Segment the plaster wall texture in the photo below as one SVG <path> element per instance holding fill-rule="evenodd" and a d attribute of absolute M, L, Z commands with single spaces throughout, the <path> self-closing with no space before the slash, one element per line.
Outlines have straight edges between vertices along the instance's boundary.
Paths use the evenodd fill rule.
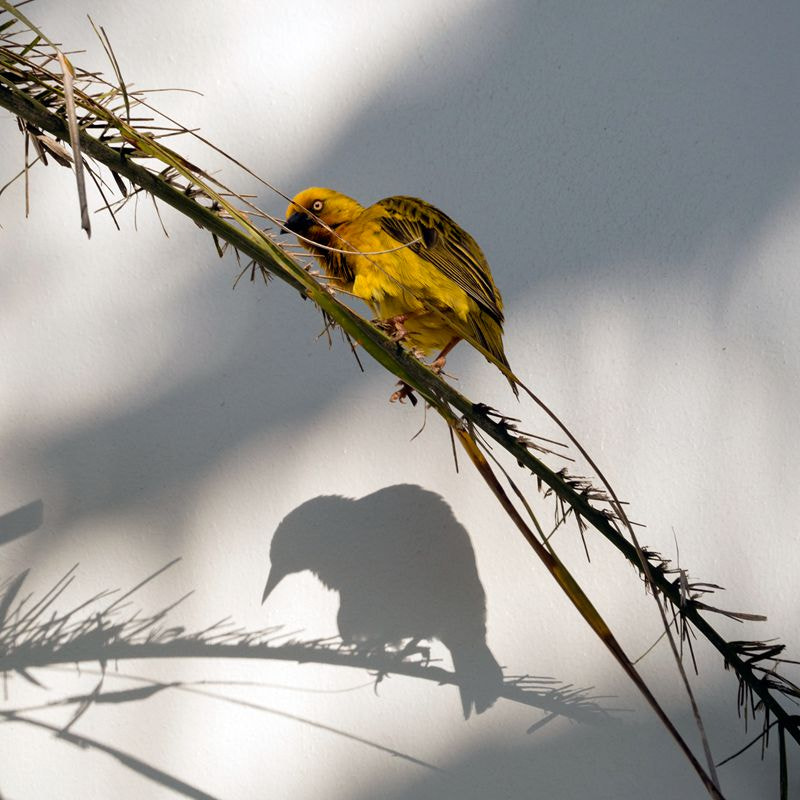
<path fill-rule="evenodd" d="M 72 176 L 66 169 L 33 169 L 29 217 L 19 183 L 0 196 L 0 561 L 4 578 L 30 568 L 24 590 L 43 593 L 77 561 L 76 577 L 57 604 L 62 610 L 105 589 L 128 589 L 175 558 L 182 559 L 131 599 L 150 614 L 191 591 L 168 619 L 193 631 L 227 616 L 249 629 L 279 626 L 299 640 L 337 636 L 345 613 L 387 627 L 400 608 L 452 639 L 478 640 L 485 601 L 488 646 L 507 675 L 547 676 L 595 695 L 608 713 L 588 723 L 505 699 L 465 722 L 456 687 L 395 675 L 376 682 L 366 671 L 321 663 L 187 658 L 129 661 L 109 666 L 103 692 L 141 688 L 140 678 L 185 684 L 133 702 L 95 703 L 69 730 L 86 745 L 29 722 L 0 725 L 0 793 L 9 800 L 49 797 L 379 798 L 637 798 L 703 797 L 702 788 L 658 722 L 558 590 L 463 458 L 456 474 L 444 425 L 424 416 L 420 408 L 390 406 L 391 379 L 372 363 L 362 375 L 345 345 L 318 340 L 319 314 L 279 283 L 231 286 L 237 271 L 192 224 L 161 206 L 167 239 L 149 201 L 121 213 L 121 233 L 100 213 L 90 242 L 79 229 Z M 203 134 L 289 195 L 308 185 L 330 185 L 366 203 L 394 193 L 424 197 L 454 217 L 481 242 L 507 304 L 506 351 L 515 369 L 573 429 L 626 501 L 647 545 L 675 559 L 695 577 L 727 587 L 719 606 L 767 614 L 765 624 L 719 623 L 731 638 L 782 638 L 796 659 L 800 646 L 797 526 L 800 411 L 800 107 L 798 100 L 800 9 L 796 3 L 456 2 L 84 2 L 81 6 L 41 0 L 26 10 L 81 63 L 111 73 L 83 12 L 106 28 L 127 80 L 139 87 L 186 87 L 204 94 L 157 94 L 158 106 Z M 556 546 L 633 656 L 643 652 L 659 634 L 658 617 L 634 573 L 606 543 L 587 533 L 590 565 L 574 529 L 557 534 Z M 736 709 L 736 684 L 713 651 L 699 643 L 696 687 L 716 759 L 748 741 Z M 528 431 L 553 432 L 529 402 L 515 402 L 501 376 L 463 343 L 447 362 L 464 393 L 523 419 Z M 43 689 L 12 675 L 2 709 L 33 707 L 93 690 L 99 679 L 87 663 L 81 671 L 33 670 Z M 752 750 L 720 771 L 726 798 L 777 797 L 777 749 L 762 762 Z M 697 745 L 686 701 L 663 644 L 641 666 L 692 745 Z M 261 606 L 273 534 L 283 521 L 288 553 L 323 560 L 328 589 L 308 571 L 286 576 Z M 0 115 L 0 181 L 20 170 L 23 144 L 12 118 Z M 227 179 L 225 160 L 177 139 L 176 149 Z M 235 184 L 279 216 L 286 203 L 251 179 Z M 26 714 L 58 730 L 76 710 L 68 703 Z M 434 638 L 430 656 L 449 669 L 451 651 Z M 789 779 L 800 789 L 796 758 Z"/>

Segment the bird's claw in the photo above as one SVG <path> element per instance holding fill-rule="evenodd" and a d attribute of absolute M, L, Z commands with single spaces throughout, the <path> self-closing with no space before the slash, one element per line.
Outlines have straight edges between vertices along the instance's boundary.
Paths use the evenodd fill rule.
<path fill-rule="evenodd" d="M 392 403 L 396 402 L 405 403 L 406 398 L 410 400 L 413 406 L 417 405 L 418 401 L 413 391 L 413 388 L 403 381 L 398 381 L 400 388 L 393 393 L 390 397 L 390 402 Z"/>
<path fill-rule="evenodd" d="M 373 320 L 373 324 L 386 332 L 393 341 L 399 342 L 406 338 L 408 332 L 403 323 L 408 319 L 409 314 L 401 314 L 385 319 L 377 319 Z"/>
<path fill-rule="evenodd" d="M 370 655 L 379 655 L 390 662 L 386 666 L 377 668 L 372 674 L 375 678 L 373 686 L 374 691 L 377 696 L 378 685 L 385 679 L 391 676 L 393 665 L 399 666 L 412 656 L 419 655 L 421 659 L 418 663 L 425 667 L 430 666 L 430 647 L 419 643 L 419 639 L 411 639 L 407 644 L 398 650 L 391 650 L 381 649 L 379 654 L 377 650 L 371 652 Z"/>
<path fill-rule="evenodd" d="M 421 645 L 417 642 L 412 641 L 400 652 L 401 660 L 404 660 L 414 655 L 419 655 L 421 659 L 418 663 L 427 668 L 430 664 L 431 658 L 431 649 L 429 646 Z"/>
<path fill-rule="evenodd" d="M 430 365 L 430 369 L 437 375 L 442 373 L 446 362 L 446 358 L 442 356 L 438 356 Z"/>
<path fill-rule="evenodd" d="M 389 672 L 385 670 L 380 670 L 372 673 L 375 679 L 373 685 L 373 690 L 375 695 L 378 696 L 378 686 L 385 678 L 389 677 Z"/>

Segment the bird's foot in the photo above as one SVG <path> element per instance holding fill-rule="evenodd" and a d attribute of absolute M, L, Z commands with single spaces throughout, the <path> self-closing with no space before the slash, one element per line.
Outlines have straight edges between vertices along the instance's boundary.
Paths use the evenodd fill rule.
<path fill-rule="evenodd" d="M 381 682 L 387 677 L 389 677 L 389 673 L 385 671 L 378 671 L 380 672 L 369 673 L 374 677 L 373 690 L 374 694 L 378 697 L 378 687 Z"/>
<path fill-rule="evenodd" d="M 430 369 L 435 373 L 440 375 L 443 371 L 444 367 L 446 363 L 446 358 L 444 355 L 440 355 L 430 364 Z"/>
<path fill-rule="evenodd" d="M 455 377 L 444 372 L 444 367 L 446 363 L 446 359 L 450 351 L 457 345 L 460 340 L 458 337 L 453 337 L 443 349 L 434 361 L 428 366 L 436 375 L 445 375 L 452 378 Z"/>
<path fill-rule="evenodd" d="M 398 342 L 403 340 L 407 336 L 408 332 L 404 324 L 411 315 L 409 314 L 401 314 L 385 319 L 377 319 L 372 321 L 375 325 L 386 332 L 392 340 Z"/>
<path fill-rule="evenodd" d="M 395 402 L 405 403 L 406 399 L 410 400 L 412 406 L 416 406 L 418 402 L 417 398 L 414 393 L 413 388 L 403 381 L 399 381 L 398 384 L 401 387 L 390 396 L 390 402 L 394 403 Z"/>
<path fill-rule="evenodd" d="M 440 356 L 428 365 L 431 370 L 434 374 L 454 380 L 458 380 L 458 378 L 454 375 L 444 371 L 444 367 L 446 363 L 446 359 Z"/>
<path fill-rule="evenodd" d="M 360 646 L 357 651 L 362 653 L 366 658 L 367 662 L 374 661 L 378 661 L 381 665 L 368 672 L 374 678 L 373 690 L 376 695 L 378 694 L 378 686 L 385 678 L 390 677 L 391 665 L 386 663 L 386 659 L 387 653 L 385 644 L 375 644 L 365 648 Z"/>
<path fill-rule="evenodd" d="M 383 648 L 373 651 L 371 655 L 384 659 L 384 666 L 379 667 L 371 673 L 374 677 L 373 689 L 377 695 L 378 686 L 384 679 L 391 676 L 392 671 L 413 656 L 417 655 L 421 657 L 417 663 L 425 667 L 430 666 L 430 647 L 426 645 L 421 645 L 419 639 L 413 639 L 397 650 Z"/>
<path fill-rule="evenodd" d="M 412 639 L 397 653 L 399 661 L 403 661 L 414 655 L 419 655 L 421 658 L 418 663 L 425 667 L 429 666 L 430 662 L 430 646 L 420 644 L 419 639 Z"/>

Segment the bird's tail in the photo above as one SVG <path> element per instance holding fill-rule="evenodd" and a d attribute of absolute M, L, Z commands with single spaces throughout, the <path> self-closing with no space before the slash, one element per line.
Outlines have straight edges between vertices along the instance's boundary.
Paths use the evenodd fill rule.
<path fill-rule="evenodd" d="M 473 708 L 476 714 L 480 714 L 492 706 L 499 696 L 503 686 L 503 674 L 499 665 L 484 641 L 466 643 L 462 642 L 451 646 L 445 642 L 451 652 L 454 669 L 458 683 L 464 718 L 469 719 Z"/>
<path fill-rule="evenodd" d="M 502 372 L 508 381 L 517 399 L 519 399 L 519 386 L 523 386 L 525 388 L 523 383 L 519 380 L 511 369 L 510 365 L 504 353 L 502 351 L 494 363 Z"/>

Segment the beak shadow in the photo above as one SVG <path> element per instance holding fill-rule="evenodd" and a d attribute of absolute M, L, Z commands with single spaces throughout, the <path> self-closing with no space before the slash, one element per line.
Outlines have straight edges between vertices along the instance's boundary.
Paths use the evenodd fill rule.
<path fill-rule="evenodd" d="M 262 596 L 262 606 L 267 598 L 280 582 L 282 577 L 281 575 L 276 574 L 274 570 L 271 570 L 268 577 Z"/>

